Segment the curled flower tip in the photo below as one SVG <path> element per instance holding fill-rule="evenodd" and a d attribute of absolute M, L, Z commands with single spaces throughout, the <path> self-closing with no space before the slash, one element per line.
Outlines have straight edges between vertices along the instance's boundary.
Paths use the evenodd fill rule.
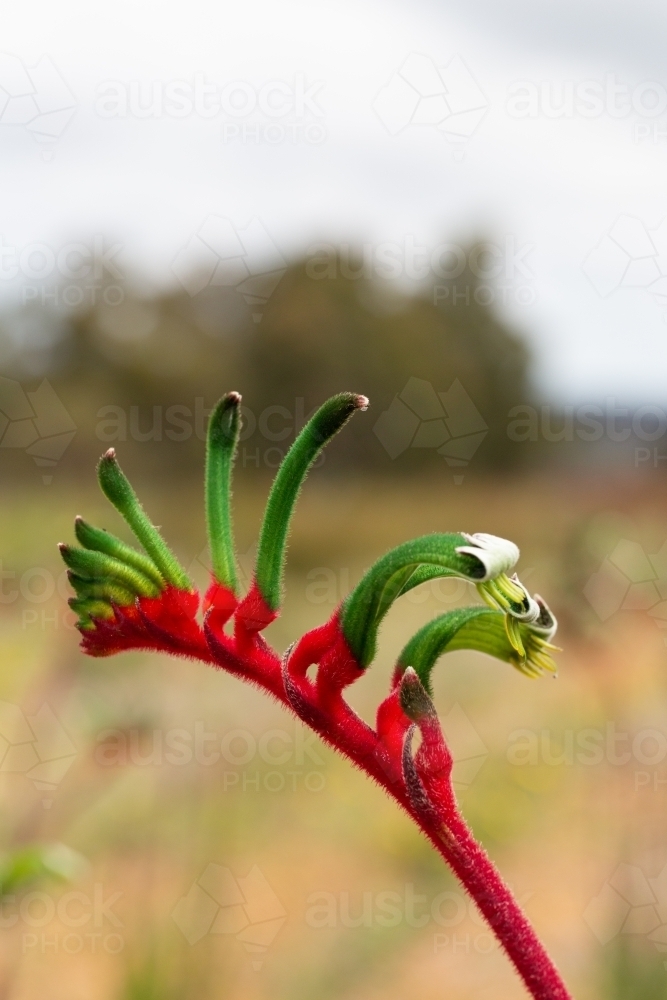
<path fill-rule="evenodd" d="M 530 623 L 534 622 L 539 618 L 540 608 L 536 600 L 531 596 L 515 574 L 510 578 L 502 571 L 496 578 L 476 583 L 478 592 L 486 604 L 493 609 L 501 611 L 519 622 Z M 507 632 L 511 642 L 511 632 Z"/>
<path fill-rule="evenodd" d="M 499 536 L 483 533 L 476 533 L 472 535 L 465 533 L 461 533 L 467 544 L 456 548 L 457 553 L 474 557 L 479 564 L 478 581 L 484 582 L 505 573 L 514 567 L 518 560 L 520 553 L 518 547 L 512 542 Z"/>
<path fill-rule="evenodd" d="M 515 574 L 510 578 L 507 574 L 515 566 L 520 554 L 518 547 L 511 541 L 497 536 L 481 533 L 472 535 L 462 534 L 468 544 L 457 548 L 457 553 L 474 557 L 477 561 L 479 571 L 475 581 L 479 593 L 483 600 L 492 608 L 513 616 L 520 621 L 527 622 L 536 620 L 539 614 L 539 608 Z M 516 631 L 508 631 L 508 636 L 513 645 Z"/>
<path fill-rule="evenodd" d="M 357 404 L 357 408 L 363 412 L 367 411 L 370 404 L 368 397 L 360 394 L 356 396 Z"/>
<path fill-rule="evenodd" d="M 512 658 L 512 663 L 519 671 L 530 677 L 537 677 L 547 673 L 557 677 L 557 666 L 552 657 L 552 653 L 561 651 L 560 647 L 554 645 L 551 641 L 557 629 L 557 620 L 546 603 L 538 594 L 534 598 L 539 610 L 538 618 L 533 622 L 517 626 L 517 633 L 520 627 L 520 641 L 523 647 L 519 651 L 507 632 L 516 654 Z M 509 616 L 505 620 L 506 630 Z"/>
<path fill-rule="evenodd" d="M 539 610 L 539 614 L 532 626 L 535 632 L 542 633 L 547 641 L 552 639 L 556 632 L 558 624 L 556 619 L 551 610 L 544 600 L 540 595 L 535 594 L 534 599 L 538 606 Z"/>
<path fill-rule="evenodd" d="M 400 683 L 400 700 L 401 706 L 406 715 L 414 722 L 419 723 L 427 718 L 437 718 L 435 707 L 415 670 L 411 667 L 407 667 L 402 676 Z"/>

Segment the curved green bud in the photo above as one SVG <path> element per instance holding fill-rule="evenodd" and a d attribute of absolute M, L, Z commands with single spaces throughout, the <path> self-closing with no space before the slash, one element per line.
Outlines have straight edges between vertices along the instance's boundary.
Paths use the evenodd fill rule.
<path fill-rule="evenodd" d="M 504 538 L 486 533 L 477 533 L 473 534 L 461 533 L 466 543 L 457 549 L 458 553 L 471 555 L 479 561 L 484 568 L 484 575 L 483 580 L 490 580 L 514 567 L 518 561 L 520 554 L 518 546 L 514 543 Z"/>
<path fill-rule="evenodd" d="M 100 460 L 98 468 L 98 477 L 102 491 L 125 520 L 166 581 L 179 589 L 192 591 L 192 584 L 176 558 L 164 541 L 156 527 L 149 520 L 128 480 L 123 473 L 116 459 L 115 450 L 111 447 Z"/>
<path fill-rule="evenodd" d="M 240 413 L 241 395 L 236 392 L 230 392 L 219 401 L 210 418 L 207 435 L 205 484 L 206 488 L 205 500 L 208 534 L 213 570 L 216 580 L 234 593 L 238 591 L 235 553 L 233 538 L 231 508 L 231 479 L 240 431 Z"/>
<path fill-rule="evenodd" d="M 352 393 L 341 393 L 331 398 L 320 407 L 302 430 L 290 448 L 277 473 L 269 495 L 259 541 L 255 578 L 262 597 L 272 611 L 278 610 L 281 602 L 286 543 L 289 524 L 299 491 L 308 471 L 326 444 L 344 425 L 357 409 L 365 410 L 368 406 L 368 398 Z"/>
<path fill-rule="evenodd" d="M 137 596 L 155 597 L 159 596 L 160 590 L 149 578 L 121 561 L 100 552 L 76 548 L 60 543 L 59 548 L 63 559 L 67 566 L 74 571 L 76 575 L 93 580 L 97 580 L 109 578 L 118 582 Z"/>
<path fill-rule="evenodd" d="M 97 579 L 88 579 L 80 576 L 70 570 L 68 574 L 68 580 L 79 598 L 93 598 L 106 600 L 123 607 L 133 604 L 135 599 L 135 594 L 121 584 L 111 578 Z"/>
<path fill-rule="evenodd" d="M 150 558 L 134 549 L 104 529 L 98 529 L 77 516 L 75 520 L 75 534 L 77 539 L 84 548 L 104 553 L 117 559 L 138 570 L 154 582 L 161 590 L 166 582 Z"/>
<path fill-rule="evenodd" d="M 536 677 L 545 673 L 556 674 L 556 667 L 549 653 L 558 650 L 550 641 L 556 630 L 556 622 L 544 602 L 537 598 L 540 608 L 540 619 L 535 623 L 517 623 L 525 655 L 521 655 L 509 640 L 505 625 L 505 616 L 502 612 L 479 606 L 455 609 L 430 621 L 411 638 L 402 651 L 398 659 L 399 673 L 409 666 L 413 667 L 427 691 L 431 692 L 431 672 L 440 655 L 455 650 L 470 649 L 485 653 L 510 664 L 527 676 Z"/>
<path fill-rule="evenodd" d="M 91 623 L 93 618 L 104 619 L 108 620 L 114 618 L 114 611 L 110 604 L 101 600 L 70 598 L 68 602 L 69 607 L 76 613 L 84 624 Z"/>
<path fill-rule="evenodd" d="M 391 605 L 398 597 L 431 578 L 453 576 L 462 578 L 474 583 L 485 579 L 487 571 L 483 563 L 475 556 L 460 551 L 467 537 L 459 533 L 426 535 L 402 544 L 385 555 L 367 572 L 354 590 L 344 601 L 341 624 L 344 635 L 358 663 L 363 667 L 367 667 L 375 655 L 377 632 L 381 621 Z"/>

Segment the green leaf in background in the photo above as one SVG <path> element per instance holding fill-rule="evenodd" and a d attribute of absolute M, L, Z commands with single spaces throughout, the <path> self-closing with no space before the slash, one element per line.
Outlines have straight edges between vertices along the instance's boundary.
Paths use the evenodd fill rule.
<path fill-rule="evenodd" d="M 31 845 L 17 849 L 0 859 L 0 896 L 4 896 L 17 890 L 23 889 L 44 878 L 54 878 L 65 881 L 72 881 L 86 872 L 87 860 L 77 852 L 60 843 L 45 845 Z"/>

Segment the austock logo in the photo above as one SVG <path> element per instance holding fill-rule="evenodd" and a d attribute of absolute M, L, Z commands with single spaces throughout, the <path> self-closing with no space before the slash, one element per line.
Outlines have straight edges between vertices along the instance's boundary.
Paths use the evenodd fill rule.
<path fill-rule="evenodd" d="M 190 945 L 195 945 L 208 934 L 232 937 L 252 956 L 252 968 L 257 971 L 262 968 L 264 954 L 272 943 L 285 923 L 287 912 L 262 872 L 255 864 L 245 876 L 235 877 L 230 868 L 210 862 L 185 896 L 180 899 L 172 912 L 172 918 Z"/>
<path fill-rule="evenodd" d="M 650 230 L 639 218 L 627 215 L 620 215 L 612 227 L 585 259 L 582 266 L 584 272 L 598 294 L 605 298 L 622 289 L 643 290 L 651 294 L 659 306 L 667 306 L 667 218 L 655 228 Z"/>
<path fill-rule="evenodd" d="M 38 467 L 54 468 L 63 455 L 76 433 L 76 425 L 48 381 L 44 379 L 35 391 L 25 391 L 18 381 L 0 376 L 0 449 L 21 449 L 31 456 Z M 50 484 L 53 476 L 45 474 L 42 478 L 45 484 Z"/>
<path fill-rule="evenodd" d="M 667 629 L 667 541 L 654 555 L 647 555 L 640 543 L 621 538 L 607 558 L 603 560 L 600 569 L 590 577 L 584 588 L 584 594 L 601 621 L 606 621 L 620 611 L 645 611 L 660 629 Z"/>
<path fill-rule="evenodd" d="M 94 235 L 87 241 L 72 241 L 60 244 L 50 244 L 38 241 L 17 246 L 0 235 L 0 282 L 19 292 L 22 304 L 39 303 L 47 310 L 60 309 L 68 312 L 98 304 L 118 307 L 125 299 L 123 271 L 117 258 L 124 248 L 121 243 L 108 243 L 103 234 Z"/>
<path fill-rule="evenodd" d="M 440 719 L 442 730 L 453 757 L 452 782 L 456 793 L 460 794 L 466 791 L 478 775 L 488 756 L 488 749 L 460 704 L 455 703 L 447 714 Z"/>
<path fill-rule="evenodd" d="M 185 247 L 181 249 L 171 265 L 173 273 L 190 296 L 194 296 L 208 286 L 233 288 L 253 310 L 253 319 L 258 323 L 262 316 L 261 307 L 266 304 L 285 272 L 287 263 L 261 221 L 255 217 L 243 227 L 237 227 L 226 217 L 210 214 Z"/>
<path fill-rule="evenodd" d="M 390 458 L 394 460 L 410 448 L 433 449 L 442 456 L 450 468 L 466 468 L 487 434 L 488 426 L 460 381 L 456 379 L 446 392 L 437 392 L 429 381 L 412 377 L 375 424 L 373 430 Z M 463 481 L 463 474 L 454 474 L 454 481 L 457 486 Z"/>
<path fill-rule="evenodd" d="M 647 878 L 640 867 L 623 863 L 618 865 L 612 876 L 603 886 L 599 894 L 590 901 L 584 913 L 584 920 L 601 945 L 606 945 L 619 935 L 645 936 L 662 953 L 667 953 L 667 864 L 655 878 Z M 663 965 L 667 971 L 667 960 Z"/>
<path fill-rule="evenodd" d="M 256 86 L 245 80 L 233 80 L 222 83 L 207 80 L 203 73 L 198 73 L 190 80 L 158 80 L 106 81 L 99 87 L 94 111 L 103 119 L 135 117 L 140 119 L 169 117 L 180 120 L 193 115 L 208 121 L 222 116 L 222 138 L 224 142 L 238 141 L 256 144 L 263 142 L 272 145 L 283 142 L 320 144 L 327 138 L 326 130 L 320 120 L 325 116 L 317 96 L 324 85 L 322 81 L 309 82 L 302 72 L 287 80 L 270 80 Z"/>
<path fill-rule="evenodd" d="M 536 293 L 532 283 L 534 275 L 527 257 L 536 249 L 533 243 L 519 243 L 514 234 L 506 234 L 502 239 L 469 245 L 448 242 L 426 245 L 411 233 L 400 238 L 375 243 L 367 242 L 361 244 L 318 242 L 307 248 L 306 274 L 314 280 L 334 280 L 340 277 L 350 280 L 387 281 L 405 279 L 411 283 L 436 281 L 432 288 L 432 301 L 436 307 L 445 303 L 459 308 L 473 304 L 484 307 L 497 303 L 513 302 L 526 307 L 535 301 Z"/>
<path fill-rule="evenodd" d="M 123 921 L 114 908 L 124 894 L 120 891 L 108 891 L 104 884 L 96 882 L 85 892 L 78 888 L 57 894 L 40 890 L 24 892 L 11 891 L 3 895 L 0 910 L 0 928 L 8 941 L 14 929 L 20 932 L 21 954 L 61 954 L 72 956 L 82 953 L 116 955 L 124 949 Z M 78 880 L 86 872 L 88 865 L 85 859 L 62 844 L 55 844 L 45 852 L 48 871 L 68 881 Z"/>
<path fill-rule="evenodd" d="M 667 92 L 661 84 L 653 81 L 643 81 L 633 85 L 617 78 L 614 73 L 607 73 L 603 79 L 556 80 L 542 81 L 527 80 L 517 81 L 509 86 L 506 108 L 510 117 L 518 119 L 545 117 L 551 119 L 580 117 L 586 119 L 594 119 L 606 116 L 617 120 L 636 116 L 653 119 L 663 114 L 667 108 Z M 642 129 L 635 124 L 635 139 L 648 137 L 652 131 L 646 123 Z M 661 130 L 656 126 L 655 133 L 660 134 Z"/>
<path fill-rule="evenodd" d="M 25 715 L 19 706 L 6 702 L 0 702 L 0 775 L 21 774 L 32 781 L 36 790 L 45 794 L 41 802 L 46 809 L 52 805 L 54 793 L 75 759 L 76 747 L 49 705 L 45 704 L 33 715 Z"/>
<path fill-rule="evenodd" d="M 43 147 L 43 159 L 50 159 L 55 144 L 71 120 L 76 110 L 75 98 L 50 57 L 44 54 L 34 66 L 28 66 L 18 56 L 0 52 L 0 126 L 23 126 Z"/>
<path fill-rule="evenodd" d="M 409 126 L 430 126 L 436 129 L 451 143 L 455 144 L 457 155 L 463 155 L 463 145 L 479 125 L 488 107 L 488 102 L 463 60 L 456 54 L 445 67 L 438 67 L 431 57 L 412 52 L 377 95 L 372 108 L 391 135 L 397 135 Z"/>
<path fill-rule="evenodd" d="M 460 891 L 445 890 L 433 895 L 416 892 L 414 883 L 408 883 L 400 887 L 376 891 L 368 890 L 355 892 L 319 890 L 309 893 L 306 899 L 305 924 L 315 930 L 330 928 L 360 929 L 408 927 L 423 930 L 433 928 L 433 954 L 469 954 L 488 955 L 498 950 L 500 945 L 472 900 Z M 524 906 L 533 896 L 532 891 L 521 895 L 520 902 Z"/>

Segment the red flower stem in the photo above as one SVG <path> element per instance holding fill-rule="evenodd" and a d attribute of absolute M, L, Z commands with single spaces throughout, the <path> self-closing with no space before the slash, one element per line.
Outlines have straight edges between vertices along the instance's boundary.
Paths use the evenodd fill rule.
<path fill-rule="evenodd" d="M 329 730 L 319 731 L 322 737 L 357 766 L 376 780 L 413 819 L 452 869 L 485 918 L 535 1000 L 573 1000 L 560 975 L 537 936 L 531 924 L 486 852 L 477 842 L 453 801 L 447 810 L 447 823 L 433 824 L 432 817 L 422 815 L 411 805 L 403 783 L 399 783 L 395 774 L 384 770 L 380 763 L 383 747 L 377 746 L 373 757 L 367 752 L 361 756 L 357 745 L 351 745 L 339 726 L 335 735 Z"/>
<path fill-rule="evenodd" d="M 447 813 L 446 826 L 444 821 L 433 823 L 433 817 L 420 814 L 411 803 L 405 789 L 394 768 L 386 769 L 385 749 L 375 735 L 375 753 L 370 754 L 368 744 L 360 755 L 357 739 L 352 742 L 345 736 L 349 727 L 341 714 L 334 732 L 326 728 L 319 733 L 331 745 L 382 785 L 387 793 L 410 815 L 452 869 L 485 918 L 535 1000 L 573 1000 L 560 975 L 537 936 L 531 924 L 486 852 L 477 842 L 457 808 L 452 789 L 451 798 L 442 811 Z M 342 706 L 364 727 L 366 737 L 371 732 L 341 697 Z"/>
<path fill-rule="evenodd" d="M 464 819 L 460 815 L 453 820 L 450 816 L 447 826 L 436 833 L 415 816 L 418 823 L 441 855 L 450 866 L 485 918 L 524 982 L 528 991 L 535 1000 L 573 1000 L 555 966 L 537 936 L 531 924 L 486 852 L 475 840 Z"/>
<path fill-rule="evenodd" d="M 429 795 L 427 809 L 417 809 L 409 794 L 395 747 L 387 744 L 358 716 L 339 693 L 330 692 L 326 699 L 317 698 L 317 687 L 305 678 L 300 679 L 298 704 L 286 694 L 279 680 L 279 659 L 261 637 L 248 635 L 238 644 L 219 633 L 217 640 L 205 626 L 209 645 L 218 665 L 260 687 L 317 732 L 324 742 L 340 753 L 382 786 L 416 823 L 454 872 L 485 918 L 534 1000 L 572 1000 L 571 995 L 527 918 L 484 849 L 478 844 L 458 809 L 448 778 L 444 795 L 440 779 L 439 795 Z M 201 650 L 192 648 L 189 655 L 201 659 Z"/>

